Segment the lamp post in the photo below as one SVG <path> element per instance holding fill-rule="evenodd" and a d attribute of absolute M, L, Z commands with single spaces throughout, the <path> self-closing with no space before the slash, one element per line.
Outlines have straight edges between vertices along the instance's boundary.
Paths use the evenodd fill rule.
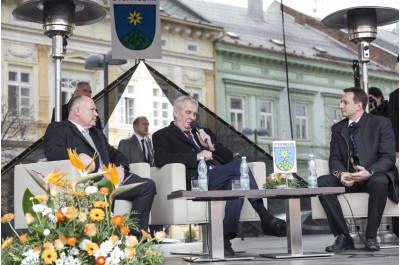
<path fill-rule="evenodd" d="M 399 11 L 394 8 L 370 6 L 372 7 L 355 7 L 342 10 L 333 13 L 324 18 L 321 22 L 322 26 L 329 28 L 337 28 L 339 29 L 347 27 L 348 28 L 349 40 L 358 45 L 358 59 L 362 66 L 363 89 L 368 96 L 368 74 L 367 63 L 369 62 L 370 56 L 369 43 L 376 39 L 377 33 L 377 26 L 383 26 L 397 22 L 399 18 Z M 367 112 L 369 110 L 367 104 Z"/>
<path fill-rule="evenodd" d="M 93 24 L 101 20 L 105 17 L 106 13 L 104 9 L 96 3 L 85 0 L 31 0 L 20 5 L 11 12 L 15 18 L 31 22 L 43 24 L 44 34 L 52 39 L 52 57 L 55 61 L 55 121 L 61 121 L 61 61 L 64 57 L 67 43 L 67 38 L 72 35 L 75 25 L 78 26 Z"/>
<path fill-rule="evenodd" d="M 85 61 L 85 69 L 96 70 L 103 70 L 104 87 L 105 89 L 108 85 L 108 66 L 111 65 L 121 65 L 127 63 L 127 60 L 123 59 L 112 59 L 112 52 L 111 50 L 106 53 L 108 54 L 100 55 L 90 55 Z M 109 113 L 108 102 L 108 93 L 104 93 L 104 119 L 108 118 Z M 106 123 L 104 127 L 105 135 L 108 139 L 108 123 Z"/>

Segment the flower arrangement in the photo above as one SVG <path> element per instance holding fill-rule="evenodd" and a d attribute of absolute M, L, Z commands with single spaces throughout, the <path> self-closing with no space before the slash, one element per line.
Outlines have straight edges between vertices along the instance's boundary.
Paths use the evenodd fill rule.
<path fill-rule="evenodd" d="M 34 196 L 28 189 L 24 192 L 23 208 L 29 232 L 19 235 L 12 226 L 11 222 L 16 216 L 12 213 L 5 214 L 1 219 L 2 223 L 8 223 L 15 234 L 15 237 L 10 237 L 2 241 L 2 251 L 1 264 L 31 265 L 54 264 L 58 265 L 95 264 L 99 265 L 124 264 L 151 265 L 160 263 L 163 259 L 163 254 L 158 248 L 154 248 L 153 244 L 165 238 L 165 231 L 157 232 L 153 238 L 143 230 L 141 239 L 129 234 L 132 229 L 137 229 L 137 219 L 128 219 L 130 213 L 123 215 L 112 215 L 111 206 L 115 196 L 139 185 L 133 184 L 119 187 L 118 170 L 114 164 L 103 165 L 104 171 L 90 174 L 92 163 L 86 168 L 81 161 L 76 152 L 68 149 L 69 157 L 72 165 L 78 169 L 80 176 L 75 182 L 57 169 L 45 177 L 36 172 L 26 169 L 46 193 Z M 98 183 L 94 184 L 92 179 L 102 174 L 107 177 Z"/>
<path fill-rule="evenodd" d="M 288 186 L 291 188 L 296 188 L 300 187 L 300 184 L 298 180 L 294 178 L 292 173 L 271 173 L 266 179 L 266 183 L 262 185 L 264 189 L 274 189 L 282 187 L 286 187 L 286 177 L 288 182 Z"/>

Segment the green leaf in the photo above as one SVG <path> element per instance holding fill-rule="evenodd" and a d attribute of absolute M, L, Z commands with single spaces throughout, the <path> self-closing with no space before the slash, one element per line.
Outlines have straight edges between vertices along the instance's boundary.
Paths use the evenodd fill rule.
<path fill-rule="evenodd" d="M 43 175 L 30 169 L 28 169 L 25 167 L 24 167 L 25 169 L 28 173 L 39 186 L 47 193 L 49 193 L 49 184 L 43 179 Z"/>
<path fill-rule="evenodd" d="M 32 209 L 33 202 L 38 205 L 39 201 L 35 199 L 32 201 L 30 198 L 34 197 L 35 195 L 27 188 L 24 193 L 23 195 L 22 202 L 22 206 L 24 214 L 29 213 L 35 216 L 35 212 Z"/>
<path fill-rule="evenodd" d="M 121 186 L 115 189 L 110 195 L 111 201 L 117 196 L 138 186 L 146 182 L 139 182 L 141 183 L 137 183 Z"/>
<path fill-rule="evenodd" d="M 104 174 L 105 172 L 105 171 L 103 172 L 98 172 L 90 174 L 80 177 L 78 181 L 74 182 L 74 186 L 75 188 L 78 184 L 86 182 L 91 180 L 99 176 Z"/>

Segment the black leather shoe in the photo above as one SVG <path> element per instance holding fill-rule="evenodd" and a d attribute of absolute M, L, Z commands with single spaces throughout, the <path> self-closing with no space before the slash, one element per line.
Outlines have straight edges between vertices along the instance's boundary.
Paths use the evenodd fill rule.
<path fill-rule="evenodd" d="M 264 235 L 270 235 L 279 237 L 283 237 L 287 236 L 286 229 L 286 222 L 280 219 L 276 218 L 274 218 L 269 224 L 265 224 L 261 223 L 261 228 Z"/>
<path fill-rule="evenodd" d="M 378 251 L 380 250 L 380 246 L 376 239 L 377 238 L 367 238 L 365 245 L 365 249 L 368 251 Z"/>
<path fill-rule="evenodd" d="M 230 246 L 232 245 L 229 239 L 228 239 L 224 237 L 224 254 L 225 258 L 227 256 L 234 256 L 235 254 L 235 253 L 232 247 Z"/>
<path fill-rule="evenodd" d="M 338 235 L 333 245 L 325 247 L 325 251 L 330 252 L 339 252 L 344 250 L 353 249 L 355 248 L 353 239 L 349 236 L 346 237 L 344 234 L 339 234 L 341 235 Z"/>

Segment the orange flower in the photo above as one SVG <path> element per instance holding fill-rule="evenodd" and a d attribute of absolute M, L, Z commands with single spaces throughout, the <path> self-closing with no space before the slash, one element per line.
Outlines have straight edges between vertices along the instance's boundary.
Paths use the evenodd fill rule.
<path fill-rule="evenodd" d="M 126 244 L 126 246 L 130 248 L 134 248 L 138 243 L 138 240 L 136 236 L 128 236 L 128 237 L 125 244 Z"/>
<path fill-rule="evenodd" d="M 107 202 L 101 201 L 97 201 L 93 203 L 94 207 L 99 208 L 104 208 L 109 206 L 109 203 Z"/>
<path fill-rule="evenodd" d="M 113 234 L 113 235 L 110 236 L 109 241 L 114 245 L 116 245 L 119 241 L 119 237 Z"/>
<path fill-rule="evenodd" d="M 104 163 L 103 166 L 104 171 L 106 171 L 105 176 L 115 185 L 119 185 L 120 181 L 118 175 L 118 173 L 116 165 L 112 163 L 109 163 L 108 168 Z"/>
<path fill-rule="evenodd" d="M 90 213 L 90 218 L 95 221 L 100 221 L 104 219 L 105 214 L 103 210 L 99 209 L 92 209 Z"/>
<path fill-rule="evenodd" d="M 41 249 L 42 249 L 40 245 L 37 246 L 33 248 L 35 249 L 32 250 L 37 251 L 41 251 Z"/>
<path fill-rule="evenodd" d="M 102 187 L 102 189 L 101 187 L 99 191 L 101 195 L 108 195 L 109 193 L 109 189 L 106 187 Z"/>
<path fill-rule="evenodd" d="M 1 246 L 2 249 L 4 249 L 9 246 L 12 242 L 13 241 L 13 237 L 10 237 L 5 240 L 4 241 Z"/>
<path fill-rule="evenodd" d="M 78 197 L 82 197 L 86 196 L 86 193 L 84 192 L 77 192 L 73 191 L 75 192 L 71 192 L 71 195 Z"/>
<path fill-rule="evenodd" d="M 47 250 L 44 250 L 41 257 L 45 262 L 45 264 L 51 264 L 56 261 L 58 256 L 57 257 L 57 253 L 53 250 L 49 249 L 45 249 Z"/>
<path fill-rule="evenodd" d="M 23 235 L 22 233 L 19 237 L 19 241 L 22 243 L 24 243 L 28 242 L 28 238 L 26 233 L 25 233 Z"/>
<path fill-rule="evenodd" d="M 56 239 L 54 242 L 55 249 L 59 251 L 63 249 L 64 249 L 64 244 L 61 239 Z"/>
<path fill-rule="evenodd" d="M 69 206 L 71 207 L 67 207 L 65 212 L 64 214 L 67 218 L 71 219 L 75 219 L 78 215 L 78 211 L 77 210 L 74 206 Z"/>
<path fill-rule="evenodd" d="M 129 248 L 125 253 L 125 258 L 130 259 L 131 259 L 135 258 L 136 254 L 136 252 L 135 248 Z"/>
<path fill-rule="evenodd" d="M 59 240 L 64 244 L 68 243 L 67 242 L 67 240 L 65 236 L 63 236 L 59 235 Z"/>
<path fill-rule="evenodd" d="M 77 240 L 77 238 L 73 236 L 69 236 L 68 238 L 67 236 L 67 244 L 73 246 L 76 244 Z"/>
<path fill-rule="evenodd" d="M 86 213 L 82 212 L 79 212 L 78 217 L 79 220 L 83 222 L 87 220 L 87 216 Z"/>
<path fill-rule="evenodd" d="M 61 222 L 65 220 L 66 217 L 64 215 L 61 210 L 57 210 L 55 213 L 55 215 L 57 218 L 57 220 Z"/>
<path fill-rule="evenodd" d="M 99 247 L 96 243 L 87 243 L 85 249 L 88 253 L 89 256 L 93 256 L 96 249 L 100 248 Z"/>
<path fill-rule="evenodd" d="M 88 223 L 90 224 L 85 224 L 84 229 L 84 231 L 88 237 L 93 237 L 96 233 L 96 227 L 94 223 Z"/>
<path fill-rule="evenodd" d="M 83 163 L 80 159 L 77 153 L 76 149 L 72 151 L 69 147 L 67 150 L 69 158 L 70 161 L 73 166 L 78 169 L 82 171 L 86 170 L 85 169 L 85 165 Z"/>
<path fill-rule="evenodd" d="M 106 258 L 103 256 L 99 256 L 96 260 L 96 265 L 104 265 L 106 262 Z"/>
<path fill-rule="evenodd" d="M 43 243 L 44 249 L 49 249 L 54 250 L 54 245 L 50 242 L 47 241 L 44 245 Z"/>
<path fill-rule="evenodd" d="M 11 222 L 15 217 L 15 214 L 11 213 L 8 213 L 4 215 L 3 216 L 1 219 L 1 221 L 3 224 L 7 222 Z"/>
<path fill-rule="evenodd" d="M 46 180 L 50 183 L 51 183 L 57 186 L 62 186 L 65 184 L 62 181 L 64 177 L 68 172 L 61 173 L 57 173 L 62 169 L 57 169 L 55 170 L 46 176 Z"/>
<path fill-rule="evenodd" d="M 111 218 L 111 222 L 115 224 L 115 225 L 119 225 L 123 224 L 124 220 L 124 217 L 120 215 L 114 215 L 112 219 Z"/>
<path fill-rule="evenodd" d="M 124 226 L 120 226 L 120 232 L 125 235 L 127 235 L 130 231 L 130 229 L 128 227 Z"/>
<path fill-rule="evenodd" d="M 142 229 L 141 228 L 142 235 L 146 238 L 150 240 L 152 240 L 152 237 L 146 232 Z"/>

